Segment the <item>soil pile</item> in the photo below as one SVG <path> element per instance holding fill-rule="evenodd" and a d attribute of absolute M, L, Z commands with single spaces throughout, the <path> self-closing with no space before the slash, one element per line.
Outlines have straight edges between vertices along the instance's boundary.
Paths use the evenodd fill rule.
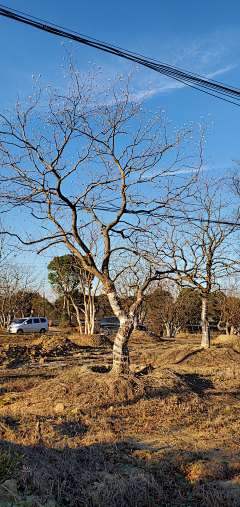
<path fill-rule="evenodd" d="M 41 335 L 40 337 L 34 340 L 25 342 L 18 344 L 11 344 L 3 345 L 0 349 L 0 364 L 3 366 L 13 367 L 19 363 L 39 358 L 64 356 L 79 351 L 80 347 L 67 338 L 59 336 L 49 336 Z"/>
<path fill-rule="evenodd" d="M 81 335 L 78 333 L 74 333 L 68 336 L 68 337 L 71 342 L 79 346 L 96 347 L 102 347 L 111 346 L 112 348 L 112 341 L 104 335 L 98 334 Z"/>
<path fill-rule="evenodd" d="M 75 341 L 59 332 L 60 336 L 26 336 L 22 342 L 15 336 L 10 344 L 0 346 L 0 360 L 14 360 L 14 356 L 39 358 L 14 372 L 1 369 L 0 382 L 0 469 L 1 475 L 0 506 L 20 505 L 26 507 L 86 506 L 137 507 L 157 507 L 192 505 L 199 507 L 240 507 L 239 410 L 240 401 L 239 358 L 235 344 L 220 343 L 207 350 L 202 349 L 194 336 L 189 343 L 178 340 L 164 340 L 157 343 L 132 343 L 130 356 L 137 364 L 142 363 L 141 371 L 135 375 L 114 376 L 111 367 L 112 355 L 110 347 L 96 349 L 80 344 L 78 334 Z M 40 367 L 41 357 L 55 355 L 77 356 L 76 360 L 69 359 L 67 368 L 57 370 Z M 100 348 L 107 338 L 95 336 L 94 347 L 99 337 Z M 202 371 L 206 364 L 215 365 Z"/>
<path fill-rule="evenodd" d="M 80 335 L 76 333 L 69 336 L 69 337 L 58 335 L 41 335 L 40 337 L 33 339 L 29 336 L 24 342 L 3 344 L 0 348 L 0 365 L 4 367 L 13 367 L 22 362 L 44 358 L 58 358 L 64 356 L 70 356 L 74 354 L 82 352 L 83 348 L 94 347 L 94 348 L 112 346 L 112 342 L 107 337 L 100 335 Z"/>
<path fill-rule="evenodd" d="M 162 341 L 160 337 L 153 333 L 138 330 L 134 330 L 131 335 L 130 338 L 129 343 L 154 343 L 158 343 Z"/>
<path fill-rule="evenodd" d="M 141 399 L 158 398 L 163 398 L 181 393 L 187 393 L 191 396 L 193 394 L 189 386 L 182 377 L 169 368 L 157 368 L 149 375 L 136 376 L 130 375 L 123 375 L 116 377 L 111 374 L 107 373 L 102 374 L 76 367 L 67 374 L 66 372 L 53 379 L 46 380 L 38 379 L 37 385 L 29 388 L 24 392 L 14 392 L 14 395 L 9 397 L 8 393 L 4 395 L 5 402 L 1 408 L 1 415 L 10 411 L 16 415 L 29 414 L 42 415 L 54 417 L 56 413 L 67 413 L 82 414 L 99 409 L 114 406 L 117 412 L 122 403 L 129 403 L 136 402 Z"/>
<path fill-rule="evenodd" d="M 190 392 L 191 390 L 189 386 L 184 380 L 181 376 L 174 372 L 172 369 L 168 368 L 157 367 L 152 371 L 151 376 L 157 378 L 158 382 L 158 386 L 162 388 L 165 391 L 174 392 L 172 393 L 179 392 Z"/>
<path fill-rule="evenodd" d="M 131 335 L 129 340 L 129 344 L 156 344 L 161 342 L 163 340 L 159 336 L 154 333 L 136 330 L 134 330 Z M 116 334 L 112 334 L 107 337 L 104 335 L 87 335 L 90 337 L 94 337 L 95 341 L 96 340 L 98 336 L 102 338 L 104 338 L 109 341 L 113 344 L 116 336 Z M 93 346 L 97 346 L 99 345 L 95 345 Z"/>
<path fill-rule="evenodd" d="M 144 365 L 148 364 L 155 368 L 159 366 L 177 365 L 196 366 L 204 366 L 208 367 L 233 365 L 233 362 L 240 363 L 240 353 L 234 348 L 224 346 L 220 347 L 213 347 L 209 349 L 204 349 L 200 347 L 193 346 L 179 345 L 179 346 L 161 349 L 150 351 L 145 352 L 140 356 L 139 363 Z"/>
<path fill-rule="evenodd" d="M 213 344 L 215 345 L 232 346 L 239 348 L 240 348 L 240 336 L 236 335 L 223 335 L 219 335 L 219 336 L 213 340 Z"/>

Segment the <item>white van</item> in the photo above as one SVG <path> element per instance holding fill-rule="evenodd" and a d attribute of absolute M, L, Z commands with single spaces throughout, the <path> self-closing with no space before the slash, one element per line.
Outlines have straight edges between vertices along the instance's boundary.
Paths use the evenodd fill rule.
<path fill-rule="evenodd" d="M 22 318 L 18 320 L 11 323 L 8 328 L 8 332 L 11 333 L 23 334 L 24 333 L 32 333 L 34 332 L 42 334 L 49 330 L 48 322 L 47 318 L 43 317 L 32 317 L 28 318 Z"/>

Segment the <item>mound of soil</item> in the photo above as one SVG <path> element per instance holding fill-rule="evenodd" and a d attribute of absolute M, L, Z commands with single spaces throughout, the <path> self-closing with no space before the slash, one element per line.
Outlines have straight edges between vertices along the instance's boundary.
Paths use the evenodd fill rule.
<path fill-rule="evenodd" d="M 160 388 L 160 384 L 164 390 L 175 392 L 190 392 L 190 388 L 188 384 L 179 375 L 169 368 L 156 367 L 153 371 L 152 370 L 151 376 L 156 377 L 158 381 L 158 385 Z"/>
<path fill-rule="evenodd" d="M 43 357 L 50 357 L 63 356 L 73 352 L 79 351 L 79 346 L 74 343 L 66 337 L 41 335 L 41 336 L 34 340 L 17 344 L 9 344 L 5 345 L 0 348 L 0 364 L 2 365 L 14 367 L 17 363 Z"/>
<path fill-rule="evenodd" d="M 131 335 L 129 340 L 129 344 L 139 343 L 140 344 L 145 344 L 143 343 L 149 344 L 153 344 L 160 343 L 162 340 L 159 336 L 154 333 L 136 330 L 134 330 Z M 108 340 L 109 343 L 109 340 L 111 344 L 113 344 L 116 336 L 116 334 L 113 334 L 108 337 L 104 335 L 89 335 L 87 336 L 92 336 L 94 337 L 99 336 Z"/>
<path fill-rule="evenodd" d="M 224 345 L 240 345 L 240 336 L 236 335 L 227 335 L 221 334 L 223 335 L 220 335 L 212 341 L 216 345 L 220 344 L 219 345 L 223 344 Z"/>
<path fill-rule="evenodd" d="M 155 360 L 153 366 L 157 367 L 158 366 L 166 365 L 171 364 L 178 364 L 187 361 L 189 357 L 196 353 L 201 352 L 202 349 L 194 347 L 184 346 L 180 345 L 173 348 L 173 347 L 165 349 L 161 351 L 158 351 L 158 356 Z"/>
<path fill-rule="evenodd" d="M 8 394 L 6 394 L 7 403 L 1 407 L 1 414 L 8 413 L 10 409 L 14 414 L 35 414 L 49 416 L 53 417 L 55 413 L 65 413 L 84 414 L 97 408 L 117 407 L 123 403 L 129 403 L 136 402 L 141 399 L 154 398 L 159 397 L 160 399 L 180 393 L 192 396 L 192 391 L 182 377 L 170 369 L 156 369 L 152 375 L 135 376 L 131 375 L 122 375 L 118 377 L 108 373 L 94 373 L 89 371 L 85 371 L 80 368 L 76 368 L 70 370 L 69 375 L 64 373 L 53 379 L 42 381 L 40 378 L 38 384 L 30 388 L 23 392 L 14 392 L 14 396 L 8 399 Z"/>
<path fill-rule="evenodd" d="M 153 333 L 138 330 L 134 330 L 131 335 L 130 338 L 129 343 L 158 343 L 162 341 L 160 337 Z"/>
<path fill-rule="evenodd" d="M 68 336 L 68 337 L 71 342 L 74 343 L 79 346 L 100 347 L 112 346 L 112 341 L 107 337 L 103 335 L 99 334 L 80 335 L 79 333 L 74 333 Z"/>
<path fill-rule="evenodd" d="M 181 345 L 174 348 L 159 350 L 158 352 L 158 356 L 154 355 L 151 360 L 150 356 L 148 362 L 154 367 L 178 364 L 192 366 L 201 366 L 212 367 L 220 365 L 224 366 L 235 363 L 240 363 L 240 354 L 235 350 L 230 348 L 224 347 L 219 348 L 215 347 L 208 349 L 204 349 L 200 347 L 182 346 Z M 145 354 L 143 354 L 144 362 L 146 362 Z"/>
<path fill-rule="evenodd" d="M 23 362 L 43 358 L 54 358 L 71 355 L 71 354 L 82 351 L 82 347 L 101 347 L 112 346 L 112 342 L 106 337 L 99 335 L 86 335 L 82 336 L 76 333 L 69 336 L 69 337 L 58 335 L 41 335 L 34 339 L 28 339 L 23 342 L 3 344 L 0 348 L 0 365 L 3 367 L 12 368 Z"/>

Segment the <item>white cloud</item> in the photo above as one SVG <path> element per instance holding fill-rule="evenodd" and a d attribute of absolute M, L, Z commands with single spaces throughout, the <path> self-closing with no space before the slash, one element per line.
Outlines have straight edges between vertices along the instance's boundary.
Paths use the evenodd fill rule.
<path fill-rule="evenodd" d="M 144 54 L 150 58 L 154 58 L 159 61 L 182 69 L 207 78 L 212 79 L 216 76 L 226 74 L 232 70 L 239 66 L 240 38 L 240 30 L 226 30 L 223 32 L 216 32 L 205 38 L 196 38 L 195 40 L 183 38 L 181 40 L 173 38 L 166 43 L 161 41 L 161 45 L 156 45 L 156 41 L 152 48 L 149 44 Z M 139 70 L 138 74 L 134 78 L 134 91 L 139 97 L 143 96 L 147 83 L 151 82 L 151 96 L 160 94 L 173 92 L 178 89 L 182 88 L 187 85 L 172 79 L 157 72 L 138 65 Z M 129 71 L 129 62 L 120 58 L 112 59 L 112 64 L 110 68 L 103 63 L 103 82 L 106 74 L 114 76 L 118 70 L 125 76 Z M 131 67 L 134 68 L 134 62 Z M 225 80 L 227 84 L 227 76 Z"/>
<path fill-rule="evenodd" d="M 211 79 L 220 74 L 222 74 L 228 72 L 228 71 L 233 69 L 237 67 L 238 65 L 236 64 L 234 65 L 228 65 L 227 67 L 219 69 L 214 72 L 208 74 L 205 76 L 209 79 Z"/>

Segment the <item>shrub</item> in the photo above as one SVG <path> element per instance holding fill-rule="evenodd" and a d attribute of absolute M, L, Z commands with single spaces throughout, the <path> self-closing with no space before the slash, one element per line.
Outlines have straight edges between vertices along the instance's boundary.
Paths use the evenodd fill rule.
<path fill-rule="evenodd" d="M 19 464 L 22 460 L 23 456 L 21 456 L 16 453 L 12 454 L 10 449 L 6 450 L 2 449 L 1 451 L 0 449 L 0 482 L 4 481 Z"/>

